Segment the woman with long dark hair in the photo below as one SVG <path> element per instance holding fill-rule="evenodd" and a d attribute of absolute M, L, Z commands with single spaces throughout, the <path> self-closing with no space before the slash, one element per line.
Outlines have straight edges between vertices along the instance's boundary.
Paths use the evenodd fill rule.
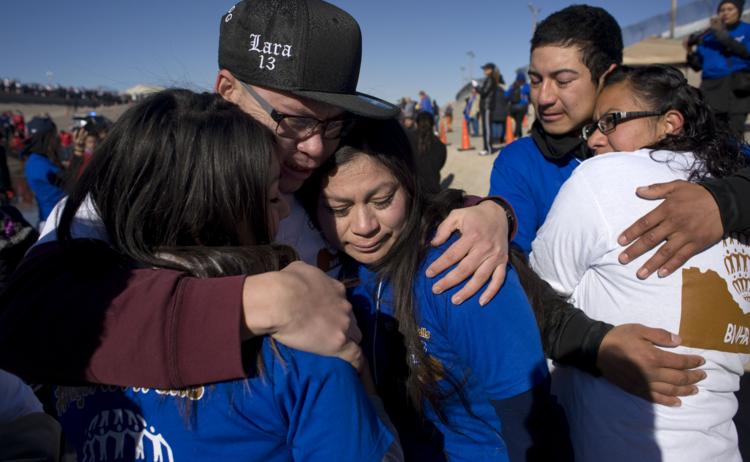
<path fill-rule="evenodd" d="M 571 436 L 578 461 L 620 461 L 741 460 L 737 445 L 737 434 L 732 418 L 737 410 L 736 389 L 750 354 L 750 332 L 745 313 L 750 312 L 750 292 L 748 288 L 748 235 L 733 233 L 688 260 L 680 271 L 666 277 L 637 278 L 636 271 L 656 250 L 624 265 L 619 262 L 618 232 L 659 204 L 641 199 L 632 193 L 638 186 L 681 180 L 694 182 L 727 177 L 749 165 L 742 135 L 711 109 L 701 91 L 688 85 L 681 72 L 666 66 L 649 66 L 635 69 L 619 68 L 607 76 L 595 107 L 595 122 L 583 128 L 584 137 L 598 156 L 583 163 L 564 184 L 532 246 L 531 262 L 535 270 L 557 291 L 566 296 L 591 317 L 617 326 L 638 323 L 672 332 L 681 343 L 674 352 L 704 357 L 705 378 L 697 383 L 698 393 L 684 398 L 680 408 L 653 405 L 614 386 L 606 380 L 561 365 L 553 370 L 553 389 L 570 418 Z M 644 383 L 644 377 L 631 377 L 634 384 Z"/>
<path fill-rule="evenodd" d="M 198 94 L 185 90 L 168 90 L 155 94 L 132 108 L 119 119 L 76 184 L 64 206 L 57 231 L 62 252 L 82 271 L 97 272 L 101 266 L 168 268 L 199 278 L 234 277 L 241 286 L 246 276 L 279 270 L 298 258 L 291 246 L 273 244 L 280 220 L 289 214 L 289 207 L 278 189 L 279 173 L 271 131 L 217 94 Z M 82 459 L 154 460 L 350 460 L 377 461 L 400 452 L 394 438 L 379 419 L 354 369 L 347 362 L 293 350 L 267 337 L 255 337 L 242 345 L 248 379 L 175 390 L 154 390 L 138 387 L 62 387 L 55 388 L 55 407 L 64 431 Z M 89 236 L 100 241 L 97 261 L 77 259 L 77 238 Z M 180 322 L 212 323 L 211 311 L 200 319 L 185 319 Z M 180 312 L 168 302 L 162 307 L 179 318 Z M 184 288 L 186 297 L 202 295 Z M 149 338 L 142 338 L 143 348 L 149 349 Z M 86 306 L 80 307 L 82 316 L 86 316 Z"/>
<path fill-rule="evenodd" d="M 513 252 L 505 284 L 496 297 L 483 307 L 476 296 L 455 307 L 449 303 L 457 288 L 435 295 L 423 270 L 446 250 L 429 246 L 438 224 L 451 210 L 464 206 L 463 192 L 451 189 L 436 195 L 427 192 L 416 175 L 413 155 L 404 132 L 396 121 L 363 121 L 329 160 L 306 183 L 307 206 L 331 243 L 350 257 L 345 274 L 359 283 L 348 292 L 363 333 L 363 351 L 370 361 L 377 388 L 400 435 L 406 456 L 421 460 L 569 460 L 572 455 L 564 415 L 549 392 L 549 380 L 537 324 L 524 290 L 541 295 L 545 286 L 526 265 L 521 255 Z"/>
<path fill-rule="evenodd" d="M 417 115 L 416 122 L 417 130 L 410 130 L 406 132 L 411 144 L 412 150 L 415 156 L 417 171 L 425 187 L 431 192 L 436 193 L 440 191 L 440 171 L 445 164 L 447 157 L 447 148 L 434 134 L 434 122 L 428 113 L 421 112 Z"/>
<path fill-rule="evenodd" d="M 60 137 L 55 124 L 49 118 L 35 118 L 27 124 L 31 135 L 24 143 L 24 153 L 28 158 L 24 166 L 26 178 L 37 199 L 39 211 L 40 230 L 57 203 L 64 195 L 65 177 L 63 167 L 59 159 L 58 153 L 61 147 Z"/>

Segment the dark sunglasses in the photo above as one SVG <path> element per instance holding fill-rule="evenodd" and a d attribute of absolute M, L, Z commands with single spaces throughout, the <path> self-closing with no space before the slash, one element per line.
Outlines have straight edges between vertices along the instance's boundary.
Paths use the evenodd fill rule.
<path fill-rule="evenodd" d="M 618 123 L 637 118 L 652 116 L 662 115 L 666 113 L 666 111 L 638 111 L 634 112 L 620 112 L 607 114 L 601 117 L 596 123 L 583 126 L 582 133 L 584 140 L 588 140 L 593 134 L 597 128 L 605 135 L 615 130 Z"/>
<path fill-rule="evenodd" d="M 248 85 L 240 81 L 242 85 L 261 106 L 277 124 L 275 133 L 281 137 L 293 139 L 301 139 L 306 137 L 313 133 L 320 125 L 322 128 L 322 137 L 328 139 L 336 139 L 347 135 L 352 129 L 356 123 L 356 119 L 342 119 L 320 120 L 310 117 L 292 116 L 280 114 L 254 90 Z"/>

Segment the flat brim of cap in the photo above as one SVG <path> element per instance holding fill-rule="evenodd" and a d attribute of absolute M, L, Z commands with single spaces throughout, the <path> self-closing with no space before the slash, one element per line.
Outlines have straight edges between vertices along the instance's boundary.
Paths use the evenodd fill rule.
<path fill-rule="evenodd" d="M 338 107 L 346 110 L 357 115 L 375 119 L 390 119 L 395 117 L 400 114 L 401 109 L 397 106 L 372 96 L 360 93 L 352 94 L 344 94 L 310 91 L 293 90 L 291 93 Z"/>

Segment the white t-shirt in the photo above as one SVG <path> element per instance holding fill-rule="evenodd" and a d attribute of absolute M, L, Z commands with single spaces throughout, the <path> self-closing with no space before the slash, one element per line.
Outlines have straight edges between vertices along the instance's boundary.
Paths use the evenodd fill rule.
<path fill-rule="evenodd" d="M 683 340 L 681 347 L 669 350 L 677 353 L 702 355 L 707 378 L 698 384 L 698 395 L 682 398 L 682 407 L 673 408 L 651 404 L 616 387 L 602 377 L 596 378 L 575 368 L 555 364 L 552 374 L 553 389 L 567 413 L 577 461 L 740 461 L 736 431 L 732 419 L 737 410 L 737 402 L 733 392 L 739 389 L 739 379 L 750 356 L 750 283 L 747 266 L 749 256 L 748 235 L 733 234 L 693 257 L 679 270 L 667 277 L 651 276 L 643 282 L 636 277 L 636 271 L 654 254 L 654 250 L 626 265 L 617 262 L 623 248 L 616 241 L 621 232 L 660 203 L 637 198 L 636 187 L 688 178 L 687 169 L 693 159 L 692 155 L 641 150 L 631 153 L 612 153 L 599 156 L 582 164 L 562 187 L 532 247 L 531 262 L 537 273 L 559 292 L 570 296 L 572 303 L 593 318 L 613 324 L 639 323 L 679 334 Z"/>
<path fill-rule="evenodd" d="M 280 229 L 275 241 L 293 246 L 299 254 L 302 261 L 311 265 L 316 266 L 334 278 L 338 278 L 341 265 L 341 260 L 337 253 L 337 249 L 327 242 L 320 231 L 319 232 L 302 206 L 293 194 L 287 194 L 285 197 L 291 208 L 290 216 L 280 221 Z M 91 200 L 87 198 L 77 212 L 71 231 L 72 235 L 77 238 L 90 238 L 110 241 L 105 228 L 99 217 Z M 56 228 L 67 199 L 63 197 L 54 208 L 49 217 L 38 241 L 35 245 L 57 240 Z"/>

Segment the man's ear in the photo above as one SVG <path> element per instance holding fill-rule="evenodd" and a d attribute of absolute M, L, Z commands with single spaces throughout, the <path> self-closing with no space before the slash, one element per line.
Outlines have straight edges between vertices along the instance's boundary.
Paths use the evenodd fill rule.
<path fill-rule="evenodd" d="M 214 92 L 219 94 L 225 100 L 233 103 L 238 104 L 243 91 L 239 87 L 239 83 L 235 77 L 227 70 L 221 70 L 217 76 L 214 88 Z"/>
<path fill-rule="evenodd" d="M 679 111 L 675 110 L 669 110 L 664 116 L 664 134 L 678 135 L 682 132 L 684 123 L 684 117 Z"/>
<path fill-rule="evenodd" d="M 601 91 L 604 81 L 609 74 L 615 69 L 618 67 L 618 64 L 612 63 L 609 68 L 600 76 L 598 84 L 598 90 Z"/>

